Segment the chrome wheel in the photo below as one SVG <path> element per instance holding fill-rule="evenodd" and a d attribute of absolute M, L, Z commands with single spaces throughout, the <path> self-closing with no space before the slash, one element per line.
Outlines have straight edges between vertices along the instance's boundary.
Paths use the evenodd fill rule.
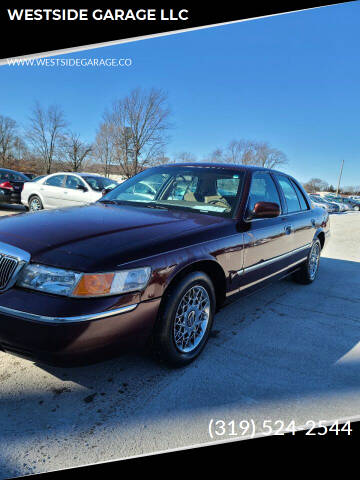
<path fill-rule="evenodd" d="M 199 285 L 195 285 L 188 290 L 181 299 L 176 312 L 173 332 L 174 340 L 176 347 L 180 352 L 187 353 L 192 352 L 199 345 L 205 334 L 208 324 L 210 316 L 210 300 L 209 295 L 206 289 Z"/>
<path fill-rule="evenodd" d="M 32 199 L 29 206 L 30 211 L 37 211 L 42 209 L 42 205 L 40 199 L 36 197 Z"/>
<path fill-rule="evenodd" d="M 320 246 L 318 242 L 314 243 L 310 252 L 309 261 L 309 276 L 312 281 L 315 277 L 318 269 L 320 256 Z"/>

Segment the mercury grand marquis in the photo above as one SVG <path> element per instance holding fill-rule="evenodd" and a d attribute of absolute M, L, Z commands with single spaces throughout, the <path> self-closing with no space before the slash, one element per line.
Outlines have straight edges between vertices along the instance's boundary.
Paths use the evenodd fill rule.
<path fill-rule="evenodd" d="M 116 355 L 125 350 L 151 346 L 161 359 L 175 366 L 187 365 L 199 355 L 208 340 L 216 311 L 233 298 L 250 293 L 272 281 L 290 275 L 301 284 L 310 284 L 317 276 L 321 251 L 329 234 L 329 215 L 324 209 L 313 207 L 307 194 L 299 183 L 289 175 L 270 169 L 228 164 L 198 163 L 168 165 L 149 168 L 121 184 L 92 205 L 22 214 L 0 219 L 0 350 L 25 357 L 41 363 L 68 365 L 88 363 Z"/>

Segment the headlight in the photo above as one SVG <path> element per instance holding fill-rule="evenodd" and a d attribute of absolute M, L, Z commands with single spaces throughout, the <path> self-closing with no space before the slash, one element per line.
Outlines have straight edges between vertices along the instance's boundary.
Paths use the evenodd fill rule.
<path fill-rule="evenodd" d="M 61 269 L 35 264 L 30 264 L 23 268 L 16 284 L 22 287 L 46 292 L 56 294 L 69 296 L 80 279 L 81 274 Z"/>
<path fill-rule="evenodd" d="M 22 270 L 17 282 L 17 286 L 54 294 L 76 297 L 92 297 L 118 294 L 141 290 L 146 287 L 149 280 L 151 271 L 150 267 L 139 268 L 114 272 L 89 274 L 75 272 L 36 264 L 29 264 Z"/>

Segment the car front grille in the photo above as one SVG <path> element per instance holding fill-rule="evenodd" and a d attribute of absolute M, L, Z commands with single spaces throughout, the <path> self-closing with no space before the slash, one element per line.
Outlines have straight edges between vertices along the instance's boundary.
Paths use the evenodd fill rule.
<path fill-rule="evenodd" d="M 1 255 L 0 253 L 0 290 L 4 290 L 7 286 L 12 278 L 16 270 L 19 263 L 17 259 L 14 258 L 6 255 Z"/>

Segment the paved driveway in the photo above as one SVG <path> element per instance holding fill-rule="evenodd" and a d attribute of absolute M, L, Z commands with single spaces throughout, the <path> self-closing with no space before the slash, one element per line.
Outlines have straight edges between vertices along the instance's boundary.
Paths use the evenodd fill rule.
<path fill-rule="evenodd" d="M 223 309 L 216 317 L 214 333 L 201 357 L 189 367 L 179 370 L 170 370 L 141 355 L 127 355 L 118 359 L 87 367 L 68 369 L 42 367 L 0 352 L 0 478 L 46 471 L 202 443 L 211 441 L 207 428 L 211 418 L 229 421 L 252 420 L 260 431 L 264 420 L 283 420 L 286 424 L 292 420 L 301 426 L 308 420 L 328 420 L 360 415 L 360 212 L 331 216 L 332 238 L 324 251 L 318 280 L 311 286 L 301 286 L 286 279 L 264 289 L 260 295 L 245 298 Z"/>

